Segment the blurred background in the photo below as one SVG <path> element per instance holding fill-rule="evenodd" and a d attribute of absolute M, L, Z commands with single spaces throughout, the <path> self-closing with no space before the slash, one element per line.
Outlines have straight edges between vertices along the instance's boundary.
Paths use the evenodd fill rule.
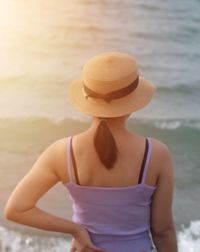
<path fill-rule="evenodd" d="M 75 109 L 70 105 L 67 95 L 67 89 L 71 80 L 80 76 L 84 62 L 93 55 L 106 51 L 121 51 L 129 53 L 135 56 L 140 65 L 140 74 L 157 85 L 157 91 L 153 101 L 145 109 L 133 114 L 129 120 L 128 127 L 132 130 L 147 136 L 158 138 L 169 146 L 173 157 L 175 173 L 175 186 L 173 211 L 177 232 L 180 252 L 200 252 L 200 143 L 200 14 L 200 0 L 170 0 L 164 1 L 122 0 L 75 0 L 71 1 L 63 0 L 0 0 L 0 214 L 0 251 L 30 252 L 35 251 L 47 252 L 68 251 L 70 238 L 60 234 L 44 232 L 5 221 L 3 217 L 3 208 L 8 197 L 18 182 L 32 166 L 43 150 L 50 144 L 56 140 L 82 131 L 88 127 L 91 119 Z M 66 189 L 60 184 L 54 187 L 38 204 L 54 213 L 66 218 L 71 218 L 71 204 Z"/>

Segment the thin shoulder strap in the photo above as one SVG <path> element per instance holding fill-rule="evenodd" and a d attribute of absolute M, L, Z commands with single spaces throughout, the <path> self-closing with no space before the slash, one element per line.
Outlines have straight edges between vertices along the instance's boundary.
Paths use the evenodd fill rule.
<path fill-rule="evenodd" d="M 145 150 L 143 158 L 142 165 L 140 170 L 139 181 L 138 179 L 138 184 L 146 182 L 145 181 L 147 172 L 150 159 L 152 146 L 151 140 L 148 136 L 146 139 L 146 141 Z"/>
<path fill-rule="evenodd" d="M 80 184 L 78 177 L 77 169 L 75 160 L 74 155 L 72 144 L 72 136 L 71 136 L 66 140 L 68 140 L 67 149 L 67 160 L 68 160 L 67 164 L 67 168 L 69 176 L 69 180 L 72 181 L 72 172 L 71 168 L 73 168 L 74 168 L 74 172 L 77 184 L 81 185 Z M 72 162 L 72 167 L 71 166 L 71 160 Z"/>
<path fill-rule="evenodd" d="M 72 167 L 74 170 L 74 172 L 77 184 L 81 185 L 80 184 L 78 176 L 76 163 L 74 155 L 73 148 L 72 139 L 73 139 L 71 136 L 70 147 L 70 152 L 73 166 Z"/>
<path fill-rule="evenodd" d="M 142 181 L 142 183 L 145 183 L 145 181 L 149 165 L 150 157 L 151 157 L 152 147 L 152 143 L 150 138 L 148 137 L 147 136 L 148 144 L 148 148 L 146 160 L 144 170 Z"/>
<path fill-rule="evenodd" d="M 67 169 L 69 177 L 69 180 L 72 181 L 71 165 L 71 154 L 70 156 L 71 141 L 72 137 L 71 136 L 67 138 L 67 161 L 68 159 L 67 165 Z"/>

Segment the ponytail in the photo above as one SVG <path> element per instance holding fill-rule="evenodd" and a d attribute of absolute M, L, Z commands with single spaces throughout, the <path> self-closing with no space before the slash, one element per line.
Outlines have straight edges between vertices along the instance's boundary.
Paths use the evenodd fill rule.
<path fill-rule="evenodd" d="M 107 124 L 106 120 L 101 120 L 98 126 L 94 136 L 94 145 L 100 160 L 107 169 L 112 169 L 117 158 L 117 152 L 118 152 L 115 140 Z"/>

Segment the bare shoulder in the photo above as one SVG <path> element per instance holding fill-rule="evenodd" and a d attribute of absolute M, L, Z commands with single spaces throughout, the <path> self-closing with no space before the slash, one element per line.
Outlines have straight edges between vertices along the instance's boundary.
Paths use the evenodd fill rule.
<path fill-rule="evenodd" d="M 67 138 L 64 138 L 57 140 L 48 145 L 43 152 L 46 156 L 48 158 L 52 160 L 52 161 L 55 160 L 57 162 L 59 162 L 59 158 L 64 155 L 64 151 L 66 153 Z"/>
<path fill-rule="evenodd" d="M 55 150 L 55 153 L 59 154 L 61 152 L 65 149 L 66 150 L 67 141 L 67 137 L 63 138 L 57 140 L 50 144 L 48 148 L 52 150 L 54 152 Z"/>
<path fill-rule="evenodd" d="M 166 171 L 167 169 L 168 171 L 173 169 L 173 165 L 172 156 L 170 149 L 166 144 L 159 140 L 155 138 L 151 138 L 152 140 L 152 164 L 157 167 L 157 174 L 165 173 Z"/>
<path fill-rule="evenodd" d="M 171 157 L 171 153 L 169 148 L 166 144 L 155 138 L 151 138 L 152 140 L 152 144 L 154 152 L 156 155 L 158 157 L 163 160 L 164 159 L 162 158 L 167 159 Z"/>
<path fill-rule="evenodd" d="M 52 165 L 55 173 L 60 180 L 61 181 L 65 182 L 68 180 L 67 171 L 67 137 L 64 137 L 53 142 L 45 149 L 43 153 Z"/>

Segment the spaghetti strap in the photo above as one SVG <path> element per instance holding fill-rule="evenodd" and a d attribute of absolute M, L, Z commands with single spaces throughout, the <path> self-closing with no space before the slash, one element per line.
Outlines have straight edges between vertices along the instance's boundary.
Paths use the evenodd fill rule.
<path fill-rule="evenodd" d="M 152 145 L 151 139 L 148 137 L 146 138 L 148 143 L 148 148 L 145 162 L 143 175 L 142 178 L 142 182 L 144 185 L 146 177 L 148 169 L 150 158 L 151 157 Z"/>
<path fill-rule="evenodd" d="M 148 150 L 148 141 L 146 137 L 145 142 L 145 149 L 143 157 L 142 162 L 140 169 L 139 177 L 138 180 L 138 184 L 141 184 L 142 182 L 144 171 L 146 161 Z"/>
<path fill-rule="evenodd" d="M 72 137 L 70 136 L 68 137 L 67 138 L 67 161 L 68 159 L 67 165 L 67 169 L 70 183 L 72 181 L 71 166 L 71 159 L 70 150 Z"/>
<path fill-rule="evenodd" d="M 74 154 L 73 149 L 73 144 L 72 143 L 73 139 L 71 136 L 70 147 L 70 153 L 72 161 L 73 169 L 77 184 L 81 185 L 80 184 L 78 176 L 77 168 Z"/>

